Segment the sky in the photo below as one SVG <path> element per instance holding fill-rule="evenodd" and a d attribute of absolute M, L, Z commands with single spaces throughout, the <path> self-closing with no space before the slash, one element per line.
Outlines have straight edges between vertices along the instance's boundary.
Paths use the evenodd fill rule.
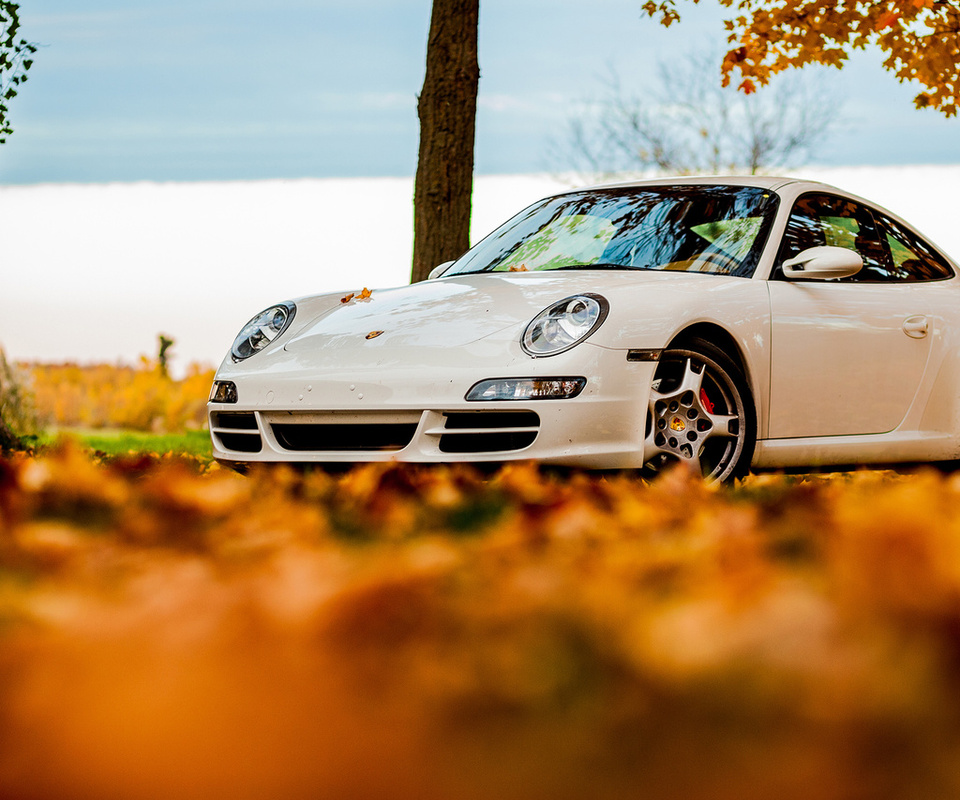
<path fill-rule="evenodd" d="M 26 0 L 21 5 L 22 35 L 41 45 L 28 81 L 10 107 L 15 133 L 0 149 L 0 184 L 206 181 L 413 175 L 419 136 L 415 98 L 422 85 L 430 7 L 428 0 L 92 0 Z M 481 74 L 476 160 L 478 174 L 522 174 L 563 169 L 547 157 L 551 142 L 562 138 L 567 124 L 600 89 L 602 77 L 614 68 L 629 89 L 638 91 L 654 79 L 657 64 L 695 48 L 718 46 L 723 40 L 721 9 L 707 0 L 697 6 L 681 2 L 684 20 L 668 30 L 641 16 L 639 0 L 481 0 L 480 47 Z M 912 109 L 913 92 L 883 71 L 876 53 L 860 55 L 844 71 L 824 71 L 828 93 L 838 108 L 838 123 L 814 160 L 823 165 L 960 163 L 960 122 Z"/>

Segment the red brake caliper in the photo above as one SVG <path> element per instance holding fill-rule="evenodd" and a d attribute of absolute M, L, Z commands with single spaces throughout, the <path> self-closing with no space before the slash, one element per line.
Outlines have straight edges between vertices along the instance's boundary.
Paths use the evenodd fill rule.
<path fill-rule="evenodd" d="M 712 415 L 714 412 L 714 405 L 707 396 L 705 389 L 701 388 L 700 393 L 700 401 L 703 408 L 707 413 Z"/>

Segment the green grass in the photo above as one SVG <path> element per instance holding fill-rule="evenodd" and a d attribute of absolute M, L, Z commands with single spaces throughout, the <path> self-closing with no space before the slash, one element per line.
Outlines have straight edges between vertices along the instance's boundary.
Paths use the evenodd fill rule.
<path fill-rule="evenodd" d="M 49 431 L 40 437 L 40 445 L 54 444 L 62 435 L 76 439 L 86 448 L 112 455 L 123 455 L 131 452 L 142 453 L 183 453 L 208 458 L 211 454 L 210 434 L 205 430 L 163 434 L 117 429 L 61 429 L 53 431 Z"/>

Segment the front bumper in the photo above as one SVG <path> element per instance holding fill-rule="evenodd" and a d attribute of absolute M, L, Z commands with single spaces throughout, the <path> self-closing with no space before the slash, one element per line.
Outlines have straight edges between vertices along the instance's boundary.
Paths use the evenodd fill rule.
<path fill-rule="evenodd" d="M 318 375 L 267 370 L 244 374 L 239 370 L 217 374 L 238 384 L 238 404 L 208 403 L 208 410 L 214 458 L 225 463 L 283 462 L 316 463 L 394 461 L 428 463 L 530 461 L 595 468 L 632 468 L 641 466 L 649 391 L 656 363 L 628 362 L 626 351 L 587 345 L 564 357 L 525 360 L 504 370 L 486 366 L 382 370 L 356 369 Z M 581 375 L 588 380 L 583 392 L 575 398 L 468 402 L 463 397 L 478 380 L 512 377 L 546 377 Z"/>

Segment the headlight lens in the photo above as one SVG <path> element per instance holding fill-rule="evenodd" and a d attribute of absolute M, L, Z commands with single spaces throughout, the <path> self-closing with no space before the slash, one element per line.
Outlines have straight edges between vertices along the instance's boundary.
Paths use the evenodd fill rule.
<path fill-rule="evenodd" d="M 547 308 L 535 317 L 526 328 L 521 339 L 521 346 L 527 354 L 536 357 L 550 356 L 566 351 L 585 339 L 597 329 L 607 316 L 609 305 L 604 297 L 594 294 L 581 294 L 564 299 Z"/>
<path fill-rule="evenodd" d="M 240 361 L 248 358 L 264 348 L 279 337 L 287 328 L 294 318 L 296 307 L 293 303 L 283 303 L 271 307 L 258 314 L 245 325 L 236 338 L 231 349 L 231 353 L 235 361 Z"/>
<path fill-rule="evenodd" d="M 558 377 L 554 378 L 489 379 L 476 383 L 465 395 L 466 401 L 564 399 L 569 399 L 578 396 L 586 385 L 586 379 L 582 377 Z"/>

